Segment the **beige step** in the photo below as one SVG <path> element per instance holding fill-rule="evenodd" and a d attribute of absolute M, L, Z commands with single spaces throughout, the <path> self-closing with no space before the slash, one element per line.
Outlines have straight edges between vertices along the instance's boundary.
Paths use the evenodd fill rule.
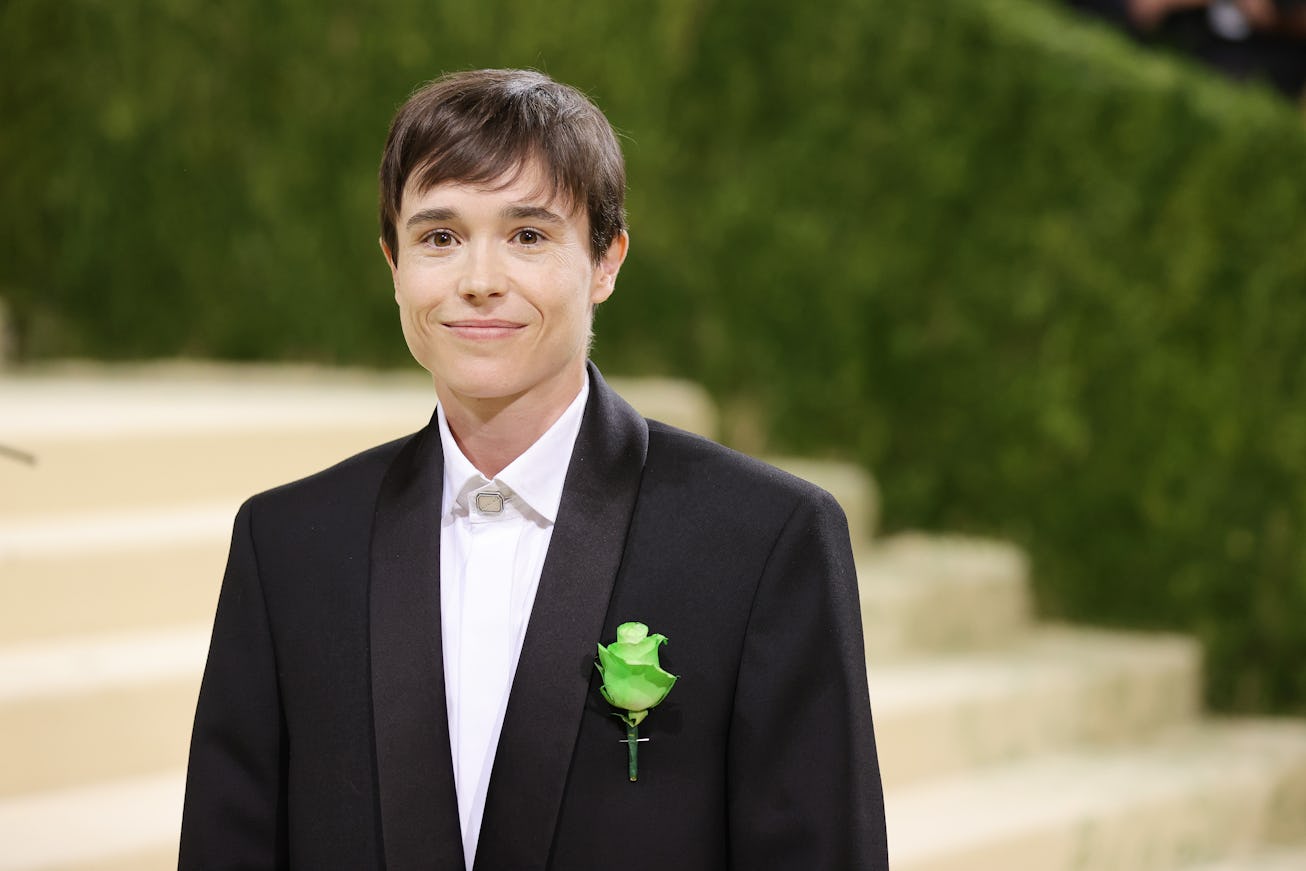
<path fill-rule="evenodd" d="M 71 377 L 7 375 L 0 379 L 0 443 L 36 457 L 31 465 L 0 457 L 0 519 L 41 517 L 66 512 L 139 508 L 244 496 L 311 473 L 366 448 L 405 435 L 428 423 L 434 404 L 434 391 L 422 378 L 320 372 L 311 377 L 250 376 L 216 367 L 208 374 L 168 378 L 114 375 Z M 675 425 L 709 434 L 715 430 L 715 409 L 702 388 L 682 382 L 651 379 L 619 382 L 638 409 Z"/>
<path fill-rule="evenodd" d="M 140 851 L 124 853 L 115 853 L 107 857 L 43 867 L 40 871 L 174 871 L 178 866 L 178 852 L 176 844 L 160 845 Z"/>
<path fill-rule="evenodd" d="M 318 381 L 241 378 L 216 368 L 210 377 L 115 377 L 112 373 L 79 377 L 9 376 L 0 381 L 1 441 L 36 456 L 36 464 L 0 463 L 0 519 L 105 509 L 126 509 L 241 496 L 307 474 L 368 446 L 422 427 L 431 414 L 431 387 L 413 379 L 335 380 L 327 373 Z"/>
<path fill-rule="evenodd" d="M 988 771 L 887 792 L 886 799 L 892 867 L 897 871 L 1149 871 L 1183 868 L 1251 852 L 1306 819 L 1306 724 L 1249 722 L 1207 725 L 1137 748 L 1042 757 Z"/>
<path fill-rule="evenodd" d="M 285 421 L 301 419 L 305 411 L 338 420 L 342 401 L 356 403 L 359 413 L 368 414 L 379 408 L 430 416 L 433 395 L 429 376 L 414 366 L 398 370 L 369 370 L 289 364 L 234 364 L 193 361 L 166 361 L 142 364 L 54 363 L 0 371 L 0 406 L 6 413 L 0 420 L 0 443 L 18 447 L 31 435 L 129 434 L 161 430 L 200 431 L 232 427 L 230 409 L 256 410 L 260 418 Z M 609 384 L 646 416 L 711 437 L 717 430 L 715 406 L 703 387 L 683 380 L 652 377 L 608 377 Z"/>
<path fill-rule="evenodd" d="M 167 772 L 0 800 L 0 871 L 163 871 L 176 868 L 184 779 L 182 771 Z"/>
<path fill-rule="evenodd" d="M 74 635 L 79 632 L 100 633 L 212 620 L 238 498 L 213 503 L 99 512 L 24 520 L 0 518 L 0 644 Z"/>
<path fill-rule="evenodd" d="M 645 417 L 662 422 L 711 438 L 716 438 L 719 431 L 719 423 L 716 405 L 706 390 L 695 383 L 666 378 L 612 376 L 605 378 L 614 389 Z"/>
<path fill-rule="evenodd" d="M 178 866 L 178 850 L 176 844 L 161 844 L 138 852 L 116 853 L 107 857 L 48 866 L 40 871 L 174 871 Z"/>
<path fill-rule="evenodd" d="M 870 666 L 869 683 L 883 779 L 888 788 L 1092 742 L 1117 744 L 1143 738 L 1192 720 L 1197 714 L 1201 683 L 1201 657 L 1197 644 L 1183 637 L 1043 627 L 1000 650 Z"/>
<path fill-rule="evenodd" d="M 118 631 L 211 620 L 224 567 L 231 525 L 238 504 L 234 499 L 223 503 L 78 515 L 35 521 L 0 520 L 0 644 Z"/>
<path fill-rule="evenodd" d="M 1300 846 L 1295 848 L 1287 847 L 1262 849 L 1236 856 L 1224 861 L 1186 868 L 1185 871 L 1303 871 L 1306 867 L 1306 846 Z"/>
<path fill-rule="evenodd" d="M 25 370 L 0 370 L 0 443 L 33 454 L 31 439 L 44 436 L 72 441 L 163 433 L 225 432 L 317 422 L 322 424 L 372 418 L 424 424 L 433 412 L 434 394 L 428 375 L 415 368 L 392 372 L 283 365 L 273 366 L 203 363 L 53 365 Z M 607 381 L 644 415 L 710 437 L 717 431 L 716 408 L 707 392 L 697 384 L 674 379 L 612 377 Z"/>
<path fill-rule="evenodd" d="M 0 797 L 144 773 L 184 764 L 209 635 L 208 624 L 123 635 L 75 637 L 71 639 L 8 645 L 0 650 L 0 755 Z"/>
<path fill-rule="evenodd" d="M 0 465 L 0 519 L 56 517 L 63 513 L 120 510 L 132 511 L 172 504 L 241 497 L 306 476 L 366 448 L 398 437 L 422 425 L 414 421 L 353 423 L 344 421 L 225 433 L 166 434 L 152 433 L 129 437 L 82 439 L 34 438 L 26 445 L 40 457 L 36 466 Z"/>
<path fill-rule="evenodd" d="M 880 540 L 874 547 L 859 550 L 857 564 L 865 639 L 869 661 L 879 662 L 922 651 L 952 651 L 978 649 L 1008 643 L 1028 627 L 1031 610 L 1027 559 L 1019 549 L 1005 542 L 956 536 L 904 533 Z"/>
<path fill-rule="evenodd" d="M 97 634 L 187 622 L 212 621 L 228 546 L 226 535 L 220 533 L 205 541 L 188 544 L 170 544 L 147 550 L 74 554 L 57 560 L 29 558 L 0 559 L 0 577 L 9 576 L 0 586 L 0 643 L 22 642 L 85 633 Z"/>

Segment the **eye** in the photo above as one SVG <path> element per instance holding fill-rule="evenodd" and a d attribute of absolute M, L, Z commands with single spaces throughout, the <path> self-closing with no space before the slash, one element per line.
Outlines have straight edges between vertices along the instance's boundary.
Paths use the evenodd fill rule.
<path fill-rule="evenodd" d="M 520 245 L 533 246 L 538 244 L 544 239 L 539 231 L 528 228 L 517 231 L 515 238 Z"/>
<path fill-rule="evenodd" d="M 444 248 L 451 247 L 455 242 L 455 238 L 451 232 L 447 230 L 435 230 L 428 233 L 424 236 L 423 241 L 433 247 L 440 248 Z"/>

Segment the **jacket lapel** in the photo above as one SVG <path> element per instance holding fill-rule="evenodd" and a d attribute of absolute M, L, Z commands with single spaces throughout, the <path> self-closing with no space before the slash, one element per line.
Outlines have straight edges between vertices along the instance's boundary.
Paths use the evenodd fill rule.
<path fill-rule="evenodd" d="M 549 853 L 593 671 L 593 663 L 633 513 L 647 451 L 647 423 L 606 384 L 591 363 L 591 393 L 565 481 L 562 498 L 509 699 L 490 782 L 475 864 L 476 869 L 544 868 Z"/>
<path fill-rule="evenodd" d="M 373 713 L 385 866 L 390 871 L 416 871 L 420 869 L 463 869 L 464 863 L 449 738 L 442 653 L 439 578 L 439 548 L 443 458 L 435 420 L 405 445 L 389 467 L 379 493 L 372 534 L 370 604 L 370 639 Z"/>

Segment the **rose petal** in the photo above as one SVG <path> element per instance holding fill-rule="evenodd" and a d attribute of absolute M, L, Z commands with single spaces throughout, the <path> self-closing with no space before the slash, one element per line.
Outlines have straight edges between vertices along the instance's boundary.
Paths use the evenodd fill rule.
<path fill-rule="evenodd" d="M 598 667 L 601 674 L 606 674 L 607 670 L 615 663 L 620 663 L 619 659 L 603 645 L 599 644 L 597 647 L 599 662 Z"/>
<path fill-rule="evenodd" d="M 658 647 L 667 641 L 666 636 L 655 634 L 633 643 L 627 642 L 617 642 L 609 646 L 610 652 L 629 664 L 639 664 L 658 665 Z"/>
<path fill-rule="evenodd" d="M 645 638 L 648 633 L 648 629 L 647 625 L 637 622 L 627 622 L 617 626 L 617 643 L 633 643 L 638 642 Z"/>
<path fill-rule="evenodd" d="M 606 700 L 615 707 L 630 711 L 644 711 L 655 706 L 665 699 L 678 678 L 655 665 L 629 665 L 615 661 L 604 673 L 603 694 Z"/>

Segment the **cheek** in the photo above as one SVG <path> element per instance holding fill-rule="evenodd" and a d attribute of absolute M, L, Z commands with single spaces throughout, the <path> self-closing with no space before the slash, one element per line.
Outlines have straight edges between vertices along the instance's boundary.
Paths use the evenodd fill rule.
<path fill-rule="evenodd" d="M 578 292 L 568 296 L 562 308 L 563 318 L 567 325 L 568 332 L 573 334 L 586 332 L 589 326 L 590 316 L 593 306 L 588 294 Z"/>
<path fill-rule="evenodd" d="M 419 319 L 431 310 L 436 303 L 436 296 L 431 290 L 428 283 L 415 280 L 410 276 L 406 277 L 401 276 L 395 283 L 395 296 L 396 302 L 404 316 Z"/>
<path fill-rule="evenodd" d="M 432 308 L 432 300 L 418 293 L 414 293 L 412 285 L 399 282 L 396 286 L 395 298 L 402 330 L 411 350 L 426 342 L 431 332 L 429 325 Z"/>
<path fill-rule="evenodd" d="M 420 360 L 422 350 L 426 345 L 425 332 L 421 327 L 420 321 L 413 316 L 412 312 L 401 304 L 399 319 L 402 333 L 406 343 L 411 353 Z"/>
<path fill-rule="evenodd" d="M 415 308 L 412 299 L 406 294 L 397 288 L 395 298 L 399 311 L 400 319 L 406 333 L 410 329 L 410 323 L 415 319 Z"/>

